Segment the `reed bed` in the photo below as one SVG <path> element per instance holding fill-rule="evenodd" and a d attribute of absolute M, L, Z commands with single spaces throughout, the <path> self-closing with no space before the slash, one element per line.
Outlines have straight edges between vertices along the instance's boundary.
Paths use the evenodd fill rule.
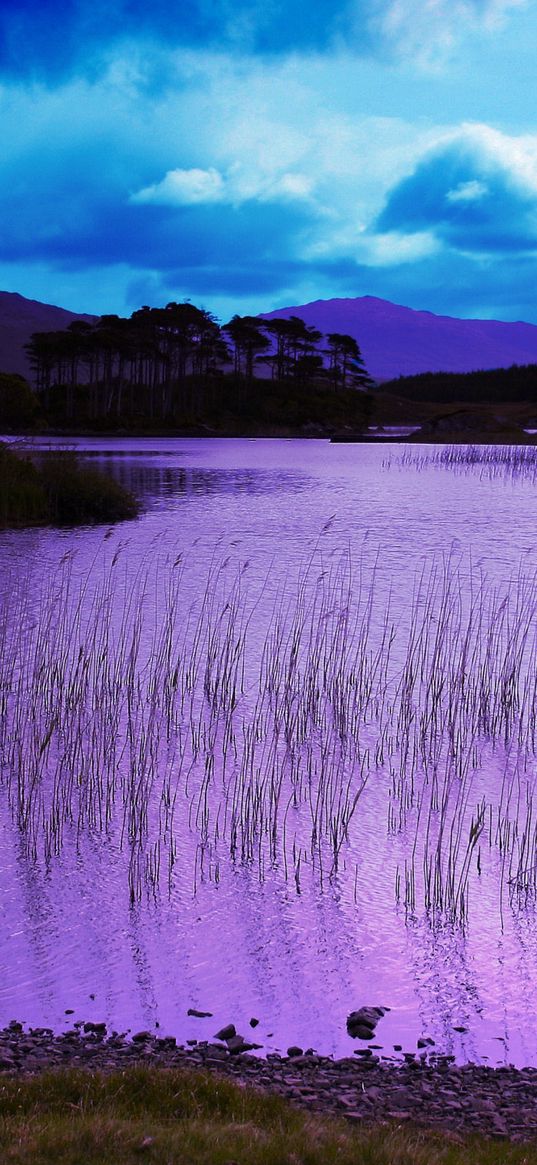
<path fill-rule="evenodd" d="M 374 562 L 324 552 L 321 540 L 293 583 L 248 584 L 248 566 L 216 552 L 202 587 L 188 555 L 144 564 L 133 579 L 126 555 L 118 549 L 107 566 L 80 578 L 75 555 L 68 555 L 36 594 L 22 577 L 7 587 L 0 618 L 0 796 L 27 861 L 52 864 L 68 846 L 82 853 L 89 838 L 123 851 L 129 901 L 209 878 L 219 881 L 233 864 L 248 864 L 264 880 L 276 868 L 300 894 L 306 869 L 322 884 L 357 876 L 355 858 L 373 815 L 380 846 L 393 853 L 393 894 L 409 912 L 466 922 L 472 893 L 483 877 L 495 878 L 499 910 L 506 899 L 524 906 L 537 895 L 537 578 L 521 570 L 501 588 L 470 565 L 448 558 L 424 565 L 409 603 L 380 584 Z"/>
<path fill-rule="evenodd" d="M 426 453 L 413 449 L 405 449 L 395 463 L 403 467 L 413 467 L 419 470 L 430 466 L 447 469 L 453 471 L 478 473 L 481 479 L 492 480 L 526 480 L 534 484 L 537 479 L 537 447 L 511 444 L 499 445 L 481 445 L 461 444 L 440 446 Z M 391 467 L 392 461 L 388 459 L 383 463 L 386 468 Z"/>

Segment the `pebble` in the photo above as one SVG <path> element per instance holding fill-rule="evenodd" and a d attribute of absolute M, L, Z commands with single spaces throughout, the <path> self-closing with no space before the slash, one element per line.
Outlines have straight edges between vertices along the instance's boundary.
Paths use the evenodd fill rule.
<path fill-rule="evenodd" d="M 316 1054 L 307 1054 L 293 1045 L 287 1057 L 271 1052 L 264 1059 L 247 1053 L 235 1030 L 224 1038 L 236 1041 L 241 1054 L 231 1047 L 204 1041 L 188 1047 L 177 1047 L 174 1037 L 157 1037 L 146 1031 L 137 1033 L 131 1040 L 107 1031 L 103 1024 L 84 1024 L 65 1033 L 54 1035 L 48 1028 L 26 1029 L 14 1022 L 0 1032 L 0 1075 L 30 1076 L 52 1068 L 70 1066 L 107 1072 L 146 1062 L 165 1068 L 199 1068 L 228 1075 L 239 1082 L 277 1093 L 309 1111 L 339 1115 L 355 1123 L 398 1122 L 459 1135 L 479 1133 L 492 1140 L 537 1141 L 537 1068 L 523 1068 L 456 1065 L 452 1057 L 433 1053 L 421 1060 L 411 1059 L 387 1063 L 374 1056 L 353 1056 L 338 1060 Z"/>

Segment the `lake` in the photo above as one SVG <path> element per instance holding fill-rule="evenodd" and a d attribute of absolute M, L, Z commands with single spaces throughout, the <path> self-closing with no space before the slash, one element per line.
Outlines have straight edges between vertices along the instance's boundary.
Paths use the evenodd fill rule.
<path fill-rule="evenodd" d="M 264 1054 L 296 1045 L 341 1057 L 360 1045 L 346 1034 L 346 1014 L 363 1005 L 386 1006 L 374 1040 L 387 1056 L 414 1049 L 421 1036 L 462 1062 L 537 1063 L 537 883 L 535 753 L 537 738 L 537 551 L 533 449 L 507 459 L 504 451 L 443 461 L 441 447 L 289 440 L 90 439 L 73 441 L 82 454 L 129 485 L 143 501 L 140 519 L 112 527 L 0 531 L 1 595 L 0 865 L 1 869 L 0 1024 L 16 1019 L 61 1030 L 76 1020 L 104 1020 L 115 1030 L 157 1029 L 182 1041 L 209 1038 L 226 1022 L 258 1041 Z M 189 1008 L 213 1013 L 209 1019 L 186 1015 Z"/>

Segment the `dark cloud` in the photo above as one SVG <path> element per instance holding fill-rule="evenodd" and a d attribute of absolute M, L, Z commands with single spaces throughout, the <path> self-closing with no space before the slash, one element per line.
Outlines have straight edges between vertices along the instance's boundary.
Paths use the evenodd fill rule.
<path fill-rule="evenodd" d="M 293 255 L 310 220 L 311 212 L 300 204 L 248 201 L 237 207 L 223 204 L 173 207 L 128 202 L 128 177 L 106 184 L 96 158 L 70 155 L 59 173 L 50 159 L 44 159 L 32 182 L 4 183 L 0 196 L 0 217 L 10 227 L 0 235 L 0 262 L 48 262 L 65 270 L 80 271 L 104 264 L 121 264 L 159 270 L 164 276 L 179 269 L 188 273 L 194 291 L 208 280 L 231 293 L 237 285 L 247 291 L 271 289 L 274 267 L 293 265 Z"/>
<path fill-rule="evenodd" d="M 375 225 L 377 230 L 411 232 L 431 230 L 451 246 L 469 252 L 523 252 L 537 248 L 537 195 L 515 181 L 506 164 L 477 142 L 463 140 L 452 143 L 421 161 L 413 173 L 395 187 Z"/>
<path fill-rule="evenodd" d="M 223 48 L 265 54 L 276 54 L 289 51 L 326 51 L 337 35 L 347 39 L 356 28 L 358 3 L 350 0 L 318 0 L 307 8 L 301 0 L 266 0 L 262 5 L 256 0 L 143 0 L 63 0 L 2 0 L 0 7 L 0 70 L 7 74 L 32 75 L 50 79 L 74 71 L 91 74 L 104 52 L 125 39 L 161 44 L 168 48 L 179 46 Z M 367 43 L 367 4 L 363 1 L 363 27 L 356 47 L 364 49 Z"/>

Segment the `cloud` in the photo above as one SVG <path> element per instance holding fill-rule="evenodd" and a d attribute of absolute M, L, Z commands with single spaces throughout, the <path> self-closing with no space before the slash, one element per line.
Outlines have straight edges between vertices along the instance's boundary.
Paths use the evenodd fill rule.
<path fill-rule="evenodd" d="M 94 78 L 108 59 L 126 45 L 137 46 L 149 56 L 154 48 L 208 50 L 247 56 L 274 57 L 333 53 L 344 46 L 358 58 L 388 50 L 427 63 L 451 49 L 460 38 L 470 33 L 495 32 L 514 10 L 525 5 L 529 0 L 315 0 L 305 12 L 303 0 L 211 0 L 91 0 L 2 0 L 0 7 L 0 71 L 9 76 L 52 79 L 76 74 Z"/>
<path fill-rule="evenodd" d="M 378 35 L 400 56 L 411 58 L 413 62 L 426 67 L 434 67 L 445 62 L 459 41 L 466 35 L 492 33 L 502 28 L 510 14 L 516 9 L 524 7 L 528 0 L 378 0 L 371 21 Z"/>
<path fill-rule="evenodd" d="M 171 206 L 193 205 L 197 203 L 211 203 L 225 201 L 225 188 L 222 175 L 212 167 L 206 170 L 198 168 L 169 170 L 160 182 L 146 187 L 132 195 L 130 200 L 132 203 Z"/>
<path fill-rule="evenodd" d="M 475 202 L 487 197 L 490 192 L 489 186 L 485 183 L 476 179 L 461 182 L 453 189 L 448 191 L 446 195 L 448 202 Z"/>
<path fill-rule="evenodd" d="M 346 39 L 357 20 L 362 32 L 355 48 L 362 53 L 367 45 L 367 0 L 314 0 L 305 17 L 303 0 L 267 0 L 261 5 L 255 0 L 140 0 L 49 0 L 3 0 L 0 10 L 0 68 L 5 74 L 44 77 L 65 76 L 76 70 L 90 76 L 112 50 L 130 41 L 150 45 L 164 45 L 169 49 L 184 47 L 273 56 L 289 53 L 325 52 L 339 36 Z"/>
<path fill-rule="evenodd" d="M 205 170 L 199 168 L 170 170 L 160 182 L 150 185 L 131 195 L 130 201 L 135 204 L 149 204 L 176 207 L 200 204 L 223 203 L 238 205 L 250 199 L 257 199 L 261 201 L 277 201 L 291 199 L 308 199 L 313 186 L 313 180 L 302 174 L 285 173 L 278 175 L 248 174 L 243 172 L 240 166 L 234 166 L 225 177 L 213 167 Z"/>
<path fill-rule="evenodd" d="M 378 232 L 396 231 L 409 233 L 429 231 L 449 246 L 468 253 L 491 254 L 506 252 L 532 253 L 537 250 L 537 137 L 511 138 L 483 126 L 469 126 L 448 137 L 443 143 L 420 160 L 412 173 L 393 188 L 375 225 Z"/>

